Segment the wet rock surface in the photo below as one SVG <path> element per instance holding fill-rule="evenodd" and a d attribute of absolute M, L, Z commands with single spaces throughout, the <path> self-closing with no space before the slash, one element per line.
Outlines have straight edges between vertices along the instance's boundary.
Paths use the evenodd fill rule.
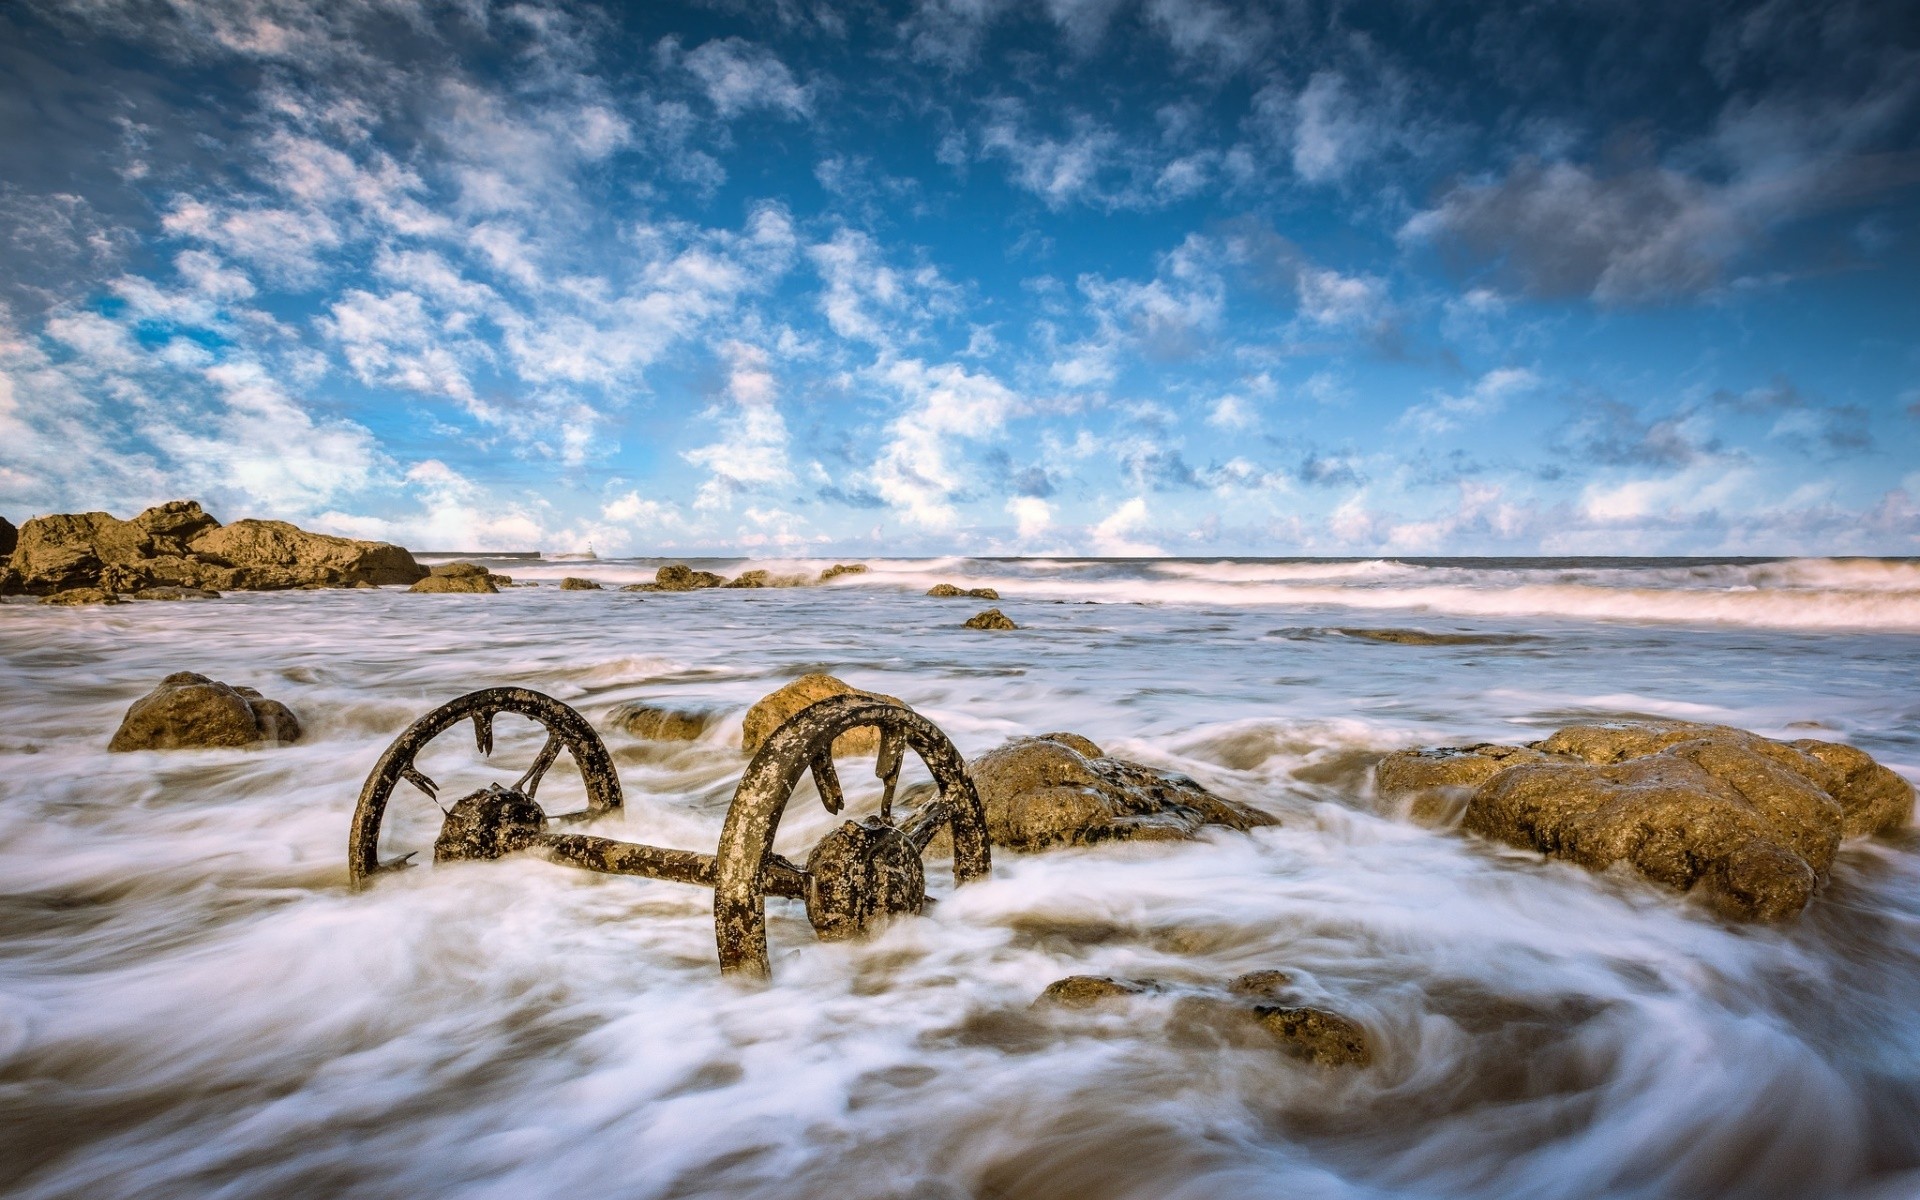
<path fill-rule="evenodd" d="M 789 718 L 807 706 L 837 695 L 852 694 L 904 706 L 899 698 L 855 688 L 832 676 L 822 673 L 810 673 L 765 696 L 751 707 L 743 720 L 742 748 L 750 754 L 756 751 L 769 735 Z M 867 727 L 850 730 L 835 739 L 833 750 L 836 755 L 867 756 L 878 752 L 879 730 Z"/>
<path fill-rule="evenodd" d="M 49 595 L 42 600 L 43 604 L 57 606 L 78 606 L 120 603 L 120 597 L 115 593 L 92 587 L 69 588 Z"/>
<path fill-rule="evenodd" d="M 998 601 L 1000 597 L 996 589 L 988 587 L 965 589 L 946 583 L 935 584 L 924 594 L 930 597 L 943 598 L 966 597 Z"/>
<path fill-rule="evenodd" d="M 1676 721 L 1579 723 L 1524 747 L 1481 745 L 1452 750 L 1400 752 L 1381 762 L 1376 778 L 1382 796 L 1423 798 L 1470 788 L 1461 821 L 1463 829 L 1599 871 L 1620 864 L 1655 882 L 1699 894 L 1730 915 L 1749 920 L 1775 921 L 1798 915 L 1824 881 L 1842 837 L 1894 833 L 1912 821 L 1913 789 L 1905 780 L 1854 747 L 1808 739 L 1784 743 L 1731 727 Z"/>
<path fill-rule="evenodd" d="M 980 630 L 1017 630 L 1019 626 L 999 610 L 995 608 L 982 611 L 964 622 L 964 628 Z"/>
<path fill-rule="evenodd" d="M 143 589 L 133 594 L 130 598 L 139 601 L 172 601 L 217 599 L 221 596 L 220 592 L 208 589 L 167 585 L 161 585 Z"/>
<path fill-rule="evenodd" d="M 81 588 L 95 588 L 114 593 L 136 593 L 161 586 L 210 590 L 273 590 L 303 587 L 409 584 L 427 575 L 406 550 L 394 545 L 310 533 L 285 522 L 246 520 L 223 526 L 193 501 L 172 501 L 146 510 L 128 521 L 100 512 L 53 515 L 31 519 L 20 529 L 5 588 L 44 596 Z"/>
<path fill-rule="evenodd" d="M 1167 1032 L 1178 1041 L 1235 1045 L 1245 1048 L 1271 1044 L 1289 1055 L 1326 1068 L 1365 1068 L 1373 1062 L 1372 1046 L 1362 1025 L 1325 1007 L 1276 1001 L 1297 999 L 1288 973 L 1267 969 L 1239 977 L 1222 987 L 1171 984 L 1151 979 L 1130 980 L 1098 975 L 1073 975 L 1051 983 L 1033 1003 L 1036 1009 L 1094 1010 L 1151 997 L 1168 997 L 1172 1002 L 1167 1013 Z"/>
<path fill-rule="evenodd" d="M 559 586 L 560 590 L 573 590 L 577 591 L 590 590 L 602 590 L 601 585 L 589 579 L 578 577 L 564 577 L 560 582 Z"/>
<path fill-rule="evenodd" d="M 468 562 L 453 562 L 432 567 L 429 576 L 413 584 L 409 590 L 416 593 L 467 594 L 496 594 L 499 581 L 505 577 L 492 576 L 483 565 Z"/>
<path fill-rule="evenodd" d="M 719 719 L 719 711 L 711 709 L 678 708 L 646 702 L 629 702 L 614 709 L 609 718 L 610 724 L 631 736 L 652 741 L 695 741 Z"/>
<path fill-rule="evenodd" d="M 229 685 L 189 671 L 168 675 L 153 691 L 133 703 L 108 745 L 111 752 L 288 744 L 298 740 L 301 732 L 296 716 L 282 703 L 268 699 L 251 687 Z"/>
<path fill-rule="evenodd" d="M 841 576 L 868 573 L 869 567 L 865 564 L 835 564 L 821 571 L 818 582 L 826 582 Z"/>
<path fill-rule="evenodd" d="M 684 564 L 669 564 L 658 568 L 654 586 L 656 590 L 678 592 L 720 587 L 726 582 L 724 577 L 709 571 L 691 569 Z"/>
<path fill-rule="evenodd" d="M 984 806 L 991 844 L 1023 851 L 1117 840 L 1174 840 L 1196 837 L 1207 824 L 1242 830 L 1279 823 L 1265 813 L 1214 795 L 1186 776 L 1103 755 L 1095 744 L 1076 735 L 1059 733 L 1013 740 L 975 759 L 969 767 Z"/>

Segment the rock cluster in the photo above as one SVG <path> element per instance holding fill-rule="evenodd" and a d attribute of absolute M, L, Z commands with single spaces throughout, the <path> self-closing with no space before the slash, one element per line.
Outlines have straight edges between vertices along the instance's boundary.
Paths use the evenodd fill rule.
<path fill-rule="evenodd" d="M 1105 976 L 1082 975 L 1066 977 L 1049 985 L 1035 1002 L 1035 1007 L 1093 1009 L 1136 998 L 1168 994 L 1176 996 L 1170 1022 L 1177 1031 L 1190 1034 L 1204 1032 L 1231 1042 L 1248 1042 L 1248 1035 L 1269 1038 L 1285 1052 L 1324 1067 L 1368 1067 L 1374 1058 L 1365 1030 L 1356 1021 L 1325 1008 L 1278 1002 L 1290 998 L 1292 980 L 1284 971 L 1264 970 L 1240 976 L 1222 988 L 1167 985 L 1155 980 L 1123 980 Z"/>
<path fill-rule="evenodd" d="M 1527 746 L 1477 745 L 1454 749 L 1402 751 L 1381 761 L 1375 779 L 1384 798 L 1411 797 L 1418 805 L 1465 792 L 1464 829 L 1600 871 L 1619 863 L 1651 880 L 1684 891 L 1696 890 L 1729 914 L 1750 920 L 1780 920 L 1800 912 L 1824 880 L 1842 837 L 1893 833 L 1912 821 L 1913 786 L 1857 748 L 1809 739 L 1783 743 L 1730 727 L 1677 721 L 1636 721 L 1572 725 Z"/>
<path fill-rule="evenodd" d="M 453 562 L 432 567 L 429 576 L 413 584 L 409 590 L 418 593 L 462 593 L 495 594 L 499 583 L 507 578 L 490 574 L 483 565 L 468 562 Z"/>
<path fill-rule="evenodd" d="M 996 590 L 989 587 L 962 589 L 955 585 L 944 583 L 934 585 L 924 594 L 929 597 L 943 598 L 966 597 L 998 601 L 1000 597 Z"/>
<path fill-rule="evenodd" d="M 785 721 L 808 706 L 834 696 L 850 694 L 904 706 L 897 697 L 857 689 L 834 677 L 823 673 L 810 673 L 764 697 L 749 709 L 743 721 L 742 746 L 750 755 Z M 871 726 L 847 731 L 834 740 L 833 752 L 837 755 L 868 756 L 878 753 L 879 731 Z"/>
<path fill-rule="evenodd" d="M 866 564 L 835 564 L 821 571 L 818 582 L 826 582 L 843 575 L 860 574 L 866 573 L 869 569 Z"/>
<path fill-rule="evenodd" d="M 1106 756 L 1094 742 L 1068 732 L 1012 740 L 972 761 L 970 771 L 983 803 L 991 844 L 1021 851 L 1115 840 L 1192 838 L 1208 824 L 1243 830 L 1279 823 L 1265 813 L 1214 795 L 1189 777 Z"/>
<path fill-rule="evenodd" d="M 255 688 L 230 686 L 193 672 L 180 672 L 167 676 L 157 687 L 130 707 L 107 747 L 114 752 L 192 748 L 244 747 L 257 744 L 282 745 L 297 741 L 302 733 L 296 717 L 283 703 L 265 698 Z"/>
<path fill-rule="evenodd" d="M 964 628 L 980 630 L 1015 630 L 1019 628 L 1017 624 L 996 608 L 982 611 L 964 622 Z"/>
<path fill-rule="evenodd" d="M 154 588 L 190 588 L 215 591 L 414 583 L 428 574 L 403 547 L 312 533 L 280 521 L 243 520 L 224 526 L 193 501 L 173 501 L 148 509 L 128 521 L 100 512 L 35 517 L 22 526 L 4 572 L 0 572 L 0 592 L 47 596 L 83 588 L 119 595 L 138 594 Z"/>
<path fill-rule="evenodd" d="M 617 707 L 610 716 L 611 724 L 634 737 L 652 741 L 694 741 L 718 719 L 718 712 L 710 709 L 682 709 L 644 702 L 630 702 Z"/>

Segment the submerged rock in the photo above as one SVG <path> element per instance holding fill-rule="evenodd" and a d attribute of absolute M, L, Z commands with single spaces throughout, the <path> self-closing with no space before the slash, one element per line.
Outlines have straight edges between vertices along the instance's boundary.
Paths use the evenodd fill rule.
<path fill-rule="evenodd" d="M 655 589 L 662 591 L 688 591 L 719 587 L 726 582 L 723 576 L 707 571 L 696 571 L 683 564 L 671 564 L 660 567 L 656 572 Z"/>
<path fill-rule="evenodd" d="M 1020 627 L 996 608 L 982 611 L 964 622 L 964 628 L 982 630 L 1015 630 Z"/>
<path fill-rule="evenodd" d="M 946 583 L 935 584 L 924 594 L 930 597 L 943 598 L 967 597 L 997 601 L 1001 598 L 995 589 L 988 587 L 965 589 Z"/>
<path fill-rule="evenodd" d="M 1049 985 L 1035 1001 L 1035 1005 L 1056 1005 L 1072 1008 L 1090 1008 L 1112 1001 L 1146 993 L 1150 989 L 1146 984 L 1115 979 L 1107 976 L 1075 975 L 1058 980 Z"/>
<path fill-rule="evenodd" d="M 1177 1039 L 1227 1043 L 1247 1048 L 1270 1043 L 1289 1055 L 1329 1068 L 1370 1066 L 1374 1056 L 1364 1027 L 1346 1016 L 1321 1007 L 1297 1004 L 1261 1003 L 1290 991 L 1291 978 L 1282 971 L 1258 971 L 1240 977 L 1224 987 L 1165 984 L 1155 980 L 1123 980 L 1107 976 L 1073 975 L 1051 983 L 1034 1002 L 1035 1008 L 1093 1009 L 1141 997 L 1164 995 L 1174 1000 L 1167 1016 L 1168 1031 Z"/>
<path fill-rule="evenodd" d="M 133 594 L 130 599 L 141 601 L 174 601 L 216 599 L 222 597 L 220 592 L 208 589 L 167 585 L 161 585 L 143 589 Z"/>
<path fill-rule="evenodd" d="M 238 747 L 264 743 L 275 745 L 297 742 L 301 732 L 296 717 L 284 704 L 267 699 L 251 687 L 234 687 L 188 671 L 168 675 L 159 686 L 131 706 L 108 744 L 110 752 L 190 748 Z"/>
<path fill-rule="evenodd" d="M 78 606 L 98 604 L 118 604 L 121 598 L 115 593 L 92 587 L 68 588 L 45 597 L 41 602 L 46 605 L 67 606 Z"/>
<path fill-rule="evenodd" d="M 1475 746 L 1456 751 L 1402 752 L 1383 761 L 1377 778 L 1383 796 L 1471 787 L 1461 823 L 1464 829 L 1597 870 L 1623 864 L 1650 880 L 1684 891 L 1696 889 L 1723 910 L 1747 920 L 1779 920 L 1798 914 L 1825 879 L 1842 837 L 1892 833 L 1912 819 L 1913 789 L 1906 781 L 1856 748 L 1811 740 L 1780 742 L 1731 727 L 1676 721 L 1635 721 L 1574 724 L 1526 747 Z"/>
<path fill-rule="evenodd" d="M 710 709 L 680 709 L 644 702 L 630 702 L 617 707 L 610 716 L 611 724 L 632 736 L 651 741 L 692 741 L 698 739 L 718 718 L 718 712 Z"/>
<path fill-rule="evenodd" d="M 857 689 L 834 677 L 823 673 L 810 673 L 764 697 L 749 709 L 743 721 L 743 750 L 754 753 L 772 732 L 792 716 L 810 705 L 837 695 L 853 694 L 906 707 L 897 697 Z M 835 739 L 833 750 L 836 755 L 865 756 L 878 753 L 879 731 L 871 726 L 847 731 Z"/>
<path fill-rule="evenodd" d="M 1071 734 L 1016 739 L 983 755 L 969 765 L 984 806 L 991 844 L 1021 851 L 1114 840 L 1194 838 L 1208 824 L 1243 830 L 1279 823 L 1263 812 L 1217 797 L 1186 776 L 1106 756 L 1091 741 Z"/>
<path fill-rule="evenodd" d="M 843 575 L 860 574 L 868 572 L 869 568 L 866 564 L 835 564 L 821 571 L 818 582 L 826 582 Z"/>
<path fill-rule="evenodd" d="M 591 580 L 579 577 L 564 577 L 559 584 L 560 590 L 602 590 L 601 585 Z"/>

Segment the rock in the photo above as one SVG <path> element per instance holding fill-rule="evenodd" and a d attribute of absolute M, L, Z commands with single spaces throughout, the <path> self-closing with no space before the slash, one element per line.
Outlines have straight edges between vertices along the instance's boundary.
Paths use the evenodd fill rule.
<path fill-rule="evenodd" d="M 232 569 L 234 575 L 226 586 L 262 589 L 292 588 L 306 585 L 349 586 L 362 582 L 378 585 L 412 584 L 430 575 L 406 550 L 396 545 L 312 533 L 280 521 L 242 520 L 198 534 L 188 546 L 195 558 Z"/>
<path fill-rule="evenodd" d="M 744 572 L 739 576 L 723 584 L 723 588 L 742 589 L 765 588 L 771 586 L 769 570 L 757 569 Z"/>
<path fill-rule="evenodd" d="M 251 687 L 233 687 L 189 671 L 167 676 L 157 688 L 132 704 L 109 744 L 109 751 L 247 746 L 259 743 L 288 744 L 300 738 L 299 722 L 283 704 L 267 699 Z"/>
<path fill-rule="evenodd" d="M 1382 761 L 1378 778 L 1382 794 L 1410 789 L 1472 786 L 1461 825 L 1470 831 L 1600 871 L 1619 863 L 1660 884 L 1700 894 L 1734 916 L 1775 921 L 1798 914 L 1824 880 L 1842 837 L 1896 832 L 1912 820 L 1912 786 L 1856 748 L 1818 741 L 1779 742 L 1730 727 L 1675 721 L 1632 721 L 1571 725 L 1528 747 L 1476 746 L 1457 751 L 1401 753 Z"/>
<path fill-rule="evenodd" d="M 1368 1067 L 1372 1061 L 1372 1054 L 1364 1031 L 1358 1024 L 1339 1014 L 1315 1007 L 1258 1005 L 1253 1010 L 1256 1019 L 1288 1052 L 1325 1067 Z"/>
<path fill-rule="evenodd" d="M 672 564 L 661 567 L 656 571 L 655 590 L 677 592 L 719 587 L 726 582 L 722 576 L 706 571 L 695 571 L 683 564 Z"/>
<path fill-rule="evenodd" d="M 984 805 L 991 844 L 1023 851 L 1112 840 L 1192 838 L 1210 823 L 1242 831 L 1279 822 L 1257 810 L 1215 796 L 1188 777 L 1101 755 L 1091 742 L 1073 735 L 1016 739 L 975 759 L 969 768 Z"/>
<path fill-rule="evenodd" d="M 634 737 L 655 741 L 692 741 L 698 739 L 718 718 L 718 712 L 710 709 L 678 709 L 642 702 L 632 702 L 618 706 L 610 716 L 611 723 Z"/>
<path fill-rule="evenodd" d="M 131 599 L 141 601 L 173 601 L 215 599 L 220 598 L 221 593 L 207 589 L 166 585 L 160 585 L 143 589 L 132 594 Z"/>
<path fill-rule="evenodd" d="M 635 583 L 621 587 L 619 590 L 623 592 L 650 592 L 660 590 L 657 584 L 651 583 Z"/>
<path fill-rule="evenodd" d="M 995 589 L 986 587 L 970 589 L 963 589 L 951 584 L 941 583 L 928 590 L 926 596 L 941 598 L 966 597 L 996 601 L 1001 598 Z"/>
<path fill-rule="evenodd" d="M 844 575 L 860 574 L 868 572 L 869 568 L 866 564 L 834 564 L 820 573 L 819 582 L 826 582 Z"/>
<path fill-rule="evenodd" d="M 0 558 L 6 558 L 12 556 L 18 541 L 18 530 L 11 522 L 4 517 L 0 517 Z M 825 579 L 831 576 L 823 575 Z M 839 571 L 840 567 L 832 570 Z"/>
<path fill-rule="evenodd" d="M 467 561 L 456 561 L 454 562 L 434 565 L 429 568 L 429 575 L 435 577 L 476 577 L 489 578 L 490 574 L 483 565 Z"/>
<path fill-rule="evenodd" d="M 441 594 L 497 594 L 497 589 L 491 576 L 483 570 L 476 574 L 433 574 L 414 583 L 408 590 L 414 593 Z"/>
<path fill-rule="evenodd" d="M 964 624 L 964 628 L 983 630 L 1015 630 L 1019 628 L 1013 621 L 996 608 L 983 611 L 968 619 Z"/>
<path fill-rule="evenodd" d="M 852 694 L 904 706 L 897 697 L 857 689 L 832 676 L 822 673 L 810 673 L 764 697 L 750 708 L 743 721 L 743 750 L 754 753 L 771 733 L 797 712 L 810 705 L 837 695 Z M 835 740 L 833 750 L 837 756 L 872 756 L 878 752 L 879 734 L 876 728 L 866 727 L 847 731 Z"/>
<path fill-rule="evenodd" d="M 97 588 L 87 587 L 64 589 L 44 598 L 41 602 L 46 605 L 69 606 L 77 606 L 97 604 L 116 604 L 121 601 L 117 594 Z"/>
<path fill-rule="evenodd" d="M 560 590 L 602 590 L 600 585 L 594 581 L 578 577 L 564 577 L 559 584 Z"/>
<path fill-rule="evenodd" d="M 1105 976 L 1075 975 L 1058 980 L 1049 985 L 1035 1001 L 1035 1005 L 1055 1005 L 1071 1008 L 1091 1008 L 1116 1000 L 1146 993 L 1150 990 L 1147 985 Z"/>
<path fill-rule="evenodd" d="M 1000 596 L 996 589 L 988 587 L 970 589 L 965 593 L 968 597 L 994 601 L 998 601 Z"/>

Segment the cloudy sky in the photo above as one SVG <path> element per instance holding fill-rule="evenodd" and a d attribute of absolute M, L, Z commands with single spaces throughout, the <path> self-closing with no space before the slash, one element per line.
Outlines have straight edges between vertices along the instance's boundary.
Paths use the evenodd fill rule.
<path fill-rule="evenodd" d="M 1907 0 L 1852 2 L 1147 0 L 923 0 L 910 4 L 748 0 L 599 6 L 543 0 L 14 0 L 0 7 L 0 516 L 104 507 L 121 515 L 170 496 L 198 496 L 220 517 L 270 516 L 423 548 L 594 548 L 605 552 L 1267 554 L 1920 552 L 1920 12 Z"/>

